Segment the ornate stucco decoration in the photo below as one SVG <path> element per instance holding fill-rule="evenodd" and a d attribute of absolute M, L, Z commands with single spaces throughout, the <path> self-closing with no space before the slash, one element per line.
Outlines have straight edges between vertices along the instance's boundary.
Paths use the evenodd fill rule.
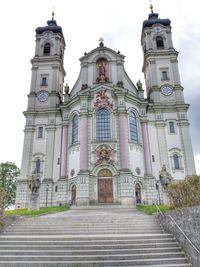
<path fill-rule="evenodd" d="M 113 154 L 112 156 L 112 150 L 109 146 L 105 145 L 102 145 L 98 147 L 96 151 L 96 165 L 100 164 L 104 161 L 105 161 L 110 164 L 113 165 L 114 161 L 112 158 Z"/>
<path fill-rule="evenodd" d="M 109 97 L 107 93 L 107 91 L 108 90 L 104 89 L 100 91 L 99 91 L 96 96 L 96 102 L 94 103 L 94 107 L 97 109 L 103 108 L 107 108 L 111 109 L 113 106 L 114 105 L 110 102 Z"/>

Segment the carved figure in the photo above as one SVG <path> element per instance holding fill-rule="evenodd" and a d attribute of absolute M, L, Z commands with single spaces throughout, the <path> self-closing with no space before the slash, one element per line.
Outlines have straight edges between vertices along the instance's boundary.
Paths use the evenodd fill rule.
<path fill-rule="evenodd" d="M 68 95 L 69 93 L 69 87 L 67 83 L 66 84 L 64 90 L 65 94 Z"/>
<path fill-rule="evenodd" d="M 41 183 L 40 175 L 35 173 L 36 174 L 34 174 L 30 176 L 29 175 L 28 183 L 29 189 L 31 193 L 37 193 Z"/>
<path fill-rule="evenodd" d="M 164 187 L 167 187 L 170 182 L 171 184 L 172 178 L 171 174 L 170 174 L 167 172 L 165 164 L 164 163 L 160 172 L 159 171 L 159 176 L 161 183 Z"/>
<path fill-rule="evenodd" d="M 138 80 L 137 85 L 138 90 L 142 90 L 143 89 L 142 86 L 142 82 L 141 84 L 140 80 Z"/>
<path fill-rule="evenodd" d="M 97 63 L 98 67 L 98 74 L 99 76 L 97 78 L 97 82 L 107 82 L 108 80 L 108 78 L 106 76 L 106 69 L 105 65 L 106 67 L 106 61 L 104 60 L 102 60 Z"/>

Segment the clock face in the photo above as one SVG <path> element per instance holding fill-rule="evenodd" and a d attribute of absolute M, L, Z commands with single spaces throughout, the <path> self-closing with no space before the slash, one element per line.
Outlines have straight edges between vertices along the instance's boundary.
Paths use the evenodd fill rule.
<path fill-rule="evenodd" d="M 50 32 L 48 32 L 44 34 L 45 38 L 48 39 L 52 37 L 52 33 Z"/>
<path fill-rule="evenodd" d="M 155 29 L 154 27 L 154 31 L 157 33 L 161 32 L 161 28 L 160 27 L 156 27 Z"/>
<path fill-rule="evenodd" d="M 47 91 L 40 91 L 37 95 L 37 97 L 40 102 L 44 102 L 48 100 L 48 97 L 49 95 Z"/>
<path fill-rule="evenodd" d="M 162 94 L 166 96 L 170 96 L 171 95 L 173 91 L 172 87 L 168 85 L 164 85 L 161 89 Z"/>

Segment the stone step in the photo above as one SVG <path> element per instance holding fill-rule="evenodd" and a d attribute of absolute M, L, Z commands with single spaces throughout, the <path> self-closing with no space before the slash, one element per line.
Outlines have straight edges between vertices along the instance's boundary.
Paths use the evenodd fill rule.
<path fill-rule="evenodd" d="M 0 266 L 9 267 L 59 267 L 66 266 L 73 267 L 128 266 L 136 266 L 140 267 L 144 266 L 159 267 L 187 267 L 192 266 L 187 263 L 187 259 L 181 249 L 172 235 L 164 233 L 162 229 L 153 216 L 150 217 L 132 209 L 113 208 L 113 206 L 96 209 L 90 208 L 76 208 L 67 212 L 56 214 L 51 214 L 39 217 L 22 219 L 18 220 L 16 224 L 11 225 L 4 233 L 0 235 Z"/>
<path fill-rule="evenodd" d="M 143 243 L 155 241 L 156 239 L 156 242 L 165 242 L 169 241 L 170 242 L 174 240 L 175 240 L 173 236 L 172 235 L 163 233 L 164 234 L 148 234 L 144 235 L 140 234 L 134 235 L 93 235 L 87 236 L 89 235 L 81 235 L 77 236 L 69 235 L 61 236 L 55 235 L 48 236 L 50 235 L 29 236 L 25 236 L 19 235 L 20 236 L 5 235 L 1 235 L 0 238 L 0 243 L 6 241 L 6 242 L 15 241 L 28 242 L 26 241 L 33 242 L 44 242 L 42 241 L 51 242 L 62 242 L 81 243 L 79 244 L 87 243 L 96 242 L 94 243 L 101 242 L 112 242 L 116 243 L 116 242 L 120 243 L 125 242 L 130 242 L 133 244 Z"/>
<path fill-rule="evenodd" d="M 119 259 L 111 260 L 113 259 L 94 260 L 90 259 L 90 260 L 86 259 L 76 260 L 74 258 L 72 262 L 68 259 L 62 258 L 60 259 L 47 257 L 43 257 L 43 259 L 38 258 L 37 256 L 33 257 L 21 257 L 23 258 L 17 257 L 19 258 L 9 256 L 6 260 L 0 259 L 0 266 L 7 267 L 9 263 L 13 263 L 13 266 L 17 266 L 21 267 L 23 263 L 27 265 L 24 266 L 29 267 L 29 263 L 40 264 L 39 266 L 50 266 L 55 267 L 59 266 L 76 267 L 80 266 L 81 267 L 85 266 L 89 267 L 98 266 L 98 267 L 103 266 L 138 266 L 152 266 L 158 266 L 163 267 L 163 265 L 166 266 L 170 266 L 172 267 L 179 266 L 175 264 L 188 264 L 183 266 L 191 266 L 191 265 L 187 263 L 187 259 L 183 258 L 170 258 L 142 259 Z M 16 264 L 18 263 L 19 265 Z M 4 264 L 6 265 L 1 265 Z"/>
<path fill-rule="evenodd" d="M 53 263 L 51 262 L 41 262 L 43 261 L 37 262 L 30 262 L 22 261 L 10 263 L 6 262 L 8 261 L 3 262 L 4 261 L 0 262 L 0 267 L 49 267 L 101 267 L 105 266 L 120 267 L 125 266 L 144 267 L 150 266 L 153 267 L 190 267 L 193 265 L 186 263 L 173 263 L 169 264 L 163 263 L 162 264 L 156 263 L 152 265 L 151 262 L 146 262 L 146 265 L 142 265 L 145 263 L 142 263 L 139 265 L 133 261 L 113 262 L 105 262 L 107 263 L 101 262 L 96 262 L 92 263 L 90 262 L 82 263 L 84 262 L 77 263 L 79 262 L 74 263 L 67 261 L 62 262 L 58 262 L 58 261 Z"/>
<path fill-rule="evenodd" d="M 42 229 L 58 230 L 63 229 L 61 230 L 75 229 L 73 230 L 84 229 L 93 229 L 97 230 L 106 229 L 112 230 L 113 229 L 161 229 L 163 228 L 159 226 L 154 224 L 138 225 L 127 225 L 129 226 L 123 225 L 108 225 L 104 224 L 103 228 L 102 225 L 97 226 L 95 225 L 87 225 L 83 226 L 79 225 L 75 226 L 68 225 L 52 226 L 47 225 L 39 226 L 35 225 L 34 227 L 26 226 L 11 226 L 6 229 L 9 230 L 17 230 L 22 231 L 26 229 L 27 230 L 32 230 L 39 229 L 44 230 Z"/>
<path fill-rule="evenodd" d="M 74 250 L 72 249 L 79 250 L 84 250 L 91 249 L 95 250 L 106 249 L 137 249 L 139 250 L 153 248 L 160 248 L 164 249 L 173 248 L 177 248 L 179 243 L 175 242 L 161 243 L 157 242 L 153 243 L 135 244 L 129 243 L 123 243 L 125 244 L 113 243 L 105 244 L 106 242 L 102 244 L 97 244 L 93 242 L 95 244 L 88 243 L 84 244 L 76 243 L 78 244 L 70 243 L 70 244 L 63 242 L 59 242 L 55 241 L 54 243 L 50 242 L 40 242 L 36 245 L 37 242 L 20 242 L 16 241 L 15 243 L 14 241 L 7 244 L 0 244 L 0 250 L 13 250 L 18 249 L 27 250 L 31 249 L 38 250 L 36 249 L 45 250 L 45 249 L 52 250 L 57 250 L 61 249 L 66 250 Z"/>
<path fill-rule="evenodd" d="M 151 234 L 149 233 L 154 234 L 152 233 L 158 234 L 163 233 L 163 230 L 153 230 L 155 229 L 149 230 L 126 230 L 128 229 L 122 230 L 108 230 L 104 229 L 106 230 L 91 230 L 73 231 L 75 232 L 68 230 L 70 231 L 64 230 L 66 231 L 61 230 L 59 231 L 44 230 L 42 234 L 45 235 L 69 235 L 67 234 L 74 235 L 79 235 L 85 234 L 89 235 L 100 234 L 140 234 Z M 41 232 L 36 230 L 31 232 L 29 231 L 24 230 L 23 232 L 16 231 L 12 231 L 6 231 L 2 234 L 5 235 L 24 235 L 22 236 L 29 235 L 40 235 Z"/>
<path fill-rule="evenodd" d="M 150 253 L 130 254 L 132 253 L 124 254 L 120 253 L 118 254 L 105 254 L 105 253 L 93 255 L 89 254 L 90 255 L 68 255 L 64 254 L 54 255 L 51 254 L 49 255 L 46 253 L 42 255 L 36 253 L 32 255 L 28 255 L 28 253 L 24 255 L 16 255 L 18 254 L 12 255 L 14 254 L 8 256 L 7 254 L 0 254 L 0 261 L 5 259 L 9 260 L 13 260 L 17 261 L 22 260 L 27 260 L 27 259 L 32 261 L 37 259 L 39 262 L 39 260 L 58 261 L 65 261 L 63 260 L 73 261 L 88 260 L 86 261 L 111 260 L 137 260 L 146 259 L 144 260 L 151 259 L 168 259 L 181 258 L 185 259 L 185 254 L 182 252 L 159 252 L 157 253 Z"/>
<path fill-rule="evenodd" d="M 165 242 L 164 244 L 172 246 L 172 244 L 178 244 L 173 239 L 157 240 L 159 239 L 145 240 L 146 239 L 140 240 L 89 240 L 82 241 L 76 240 L 78 241 L 70 240 L 72 241 L 66 240 L 44 240 L 40 240 L 31 239 L 33 240 L 27 239 L 29 240 L 20 239 L 22 240 L 5 240 L 0 242 L 1 247 L 2 246 L 6 245 L 10 246 L 13 245 L 14 247 L 22 245 L 29 246 L 37 245 L 38 246 L 40 245 L 44 247 L 47 246 L 63 246 L 78 247 L 82 248 L 86 247 L 86 248 L 95 246 L 100 247 L 112 247 L 119 246 L 121 247 L 125 246 L 140 247 L 148 247 L 152 245 L 155 247 L 158 246 L 162 246 L 163 242 Z"/>
<path fill-rule="evenodd" d="M 126 248 L 128 249 L 122 248 L 118 248 L 112 249 L 114 248 L 108 249 L 109 248 L 103 249 L 80 249 L 70 249 L 72 248 L 66 249 L 61 248 L 63 249 L 49 250 L 47 246 L 46 249 L 42 249 L 42 250 L 37 248 L 33 249 L 34 248 L 24 249 L 23 250 L 18 248 L 12 249 L 4 249 L 6 250 L 0 249 L 0 255 L 14 255 L 25 255 L 23 254 L 30 255 L 59 255 L 75 255 L 73 256 L 79 255 L 83 256 L 92 255 L 109 255 L 122 254 L 120 255 L 127 254 L 132 254 L 132 255 L 148 253 L 170 253 L 181 252 L 181 248 L 177 246 L 178 247 L 173 247 L 165 248 L 167 247 L 161 248 L 144 248 L 136 249 Z"/>

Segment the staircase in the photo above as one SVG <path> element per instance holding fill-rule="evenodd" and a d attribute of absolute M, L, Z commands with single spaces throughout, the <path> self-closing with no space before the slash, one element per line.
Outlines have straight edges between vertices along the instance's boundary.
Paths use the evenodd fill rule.
<path fill-rule="evenodd" d="M 0 236 L 0 266 L 9 267 L 11 266 L 16 267 L 47 267 L 60 267 L 64 266 L 77 267 L 109 266 L 168 267 L 188 267 L 192 265 L 188 263 L 187 259 L 173 236 L 164 232 L 153 216 L 149 216 L 139 212 L 131 207 L 115 206 L 100 206 L 84 208 L 80 208 L 76 207 L 67 212 L 60 213 L 30 218 L 22 218 L 5 230 Z"/>

